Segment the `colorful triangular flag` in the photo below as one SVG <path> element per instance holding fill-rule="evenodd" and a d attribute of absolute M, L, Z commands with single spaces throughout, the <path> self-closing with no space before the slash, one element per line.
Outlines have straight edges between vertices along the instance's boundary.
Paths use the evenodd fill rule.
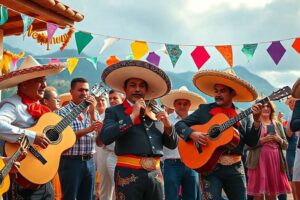
<path fill-rule="evenodd" d="M 296 52 L 298 52 L 300 55 L 300 38 L 296 38 L 292 45 L 292 46 Z"/>
<path fill-rule="evenodd" d="M 258 45 L 257 43 L 253 44 L 244 44 L 242 50 L 241 50 L 246 56 L 248 62 L 251 60 L 253 56 Z"/>
<path fill-rule="evenodd" d="M 28 16 L 21 13 L 21 15 L 23 22 L 24 26 L 23 24 L 23 40 L 25 36 L 26 31 L 27 33 L 28 28 L 32 23 L 34 19 L 34 18 Z"/>
<path fill-rule="evenodd" d="M 143 41 L 135 41 L 131 43 L 131 48 L 134 60 L 135 59 L 140 59 L 147 53 L 149 49 L 147 43 Z"/>
<path fill-rule="evenodd" d="M 198 69 L 198 70 L 207 62 L 210 57 L 210 56 L 206 50 L 203 46 L 197 46 L 193 51 L 191 54 L 192 57 Z"/>
<path fill-rule="evenodd" d="M 7 21 L 8 19 L 8 11 L 5 7 L 1 6 L 0 7 L 0 25 L 4 25 Z"/>
<path fill-rule="evenodd" d="M 55 58 L 51 58 L 49 63 L 52 64 L 56 63 L 60 63 L 60 60 Z"/>
<path fill-rule="evenodd" d="M 69 73 L 71 76 L 78 63 L 79 59 L 77 58 L 68 58 L 67 61 L 69 65 L 68 68 Z"/>
<path fill-rule="evenodd" d="M 106 48 L 107 48 L 116 42 L 120 40 L 119 38 L 117 38 L 109 37 L 105 39 L 104 42 L 104 43 L 99 53 L 100 56 Z"/>
<path fill-rule="evenodd" d="M 230 45 L 223 45 L 221 46 L 215 46 L 215 48 L 219 51 L 226 61 L 230 66 L 231 68 L 233 65 L 233 61 L 232 46 Z"/>
<path fill-rule="evenodd" d="M 93 38 L 92 34 L 90 33 L 82 32 L 80 31 L 75 33 L 75 38 L 78 51 L 79 55 L 85 47 L 90 43 Z"/>
<path fill-rule="evenodd" d="M 47 30 L 48 42 L 50 43 L 51 40 L 54 34 L 58 27 L 58 25 L 50 23 L 47 23 Z"/>
<path fill-rule="evenodd" d="M 160 56 L 155 53 L 156 52 L 150 52 L 147 57 L 146 60 L 151 63 L 157 66 L 159 66 L 160 60 Z"/>
<path fill-rule="evenodd" d="M 182 51 L 179 46 L 180 45 L 165 44 L 167 51 L 172 63 L 172 64 L 174 68 L 178 60 L 182 53 Z"/>
<path fill-rule="evenodd" d="M 109 66 L 116 63 L 120 62 L 120 59 L 118 57 L 114 56 L 110 56 L 106 61 L 106 66 Z"/>
<path fill-rule="evenodd" d="M 269 47 L 268 47 L 267 51 L 276 65 L 279 63 L 286 51 L 286 50 L 283 46 L 280 41 L 273 41 Z"/>
<path fill-rule="evenodd" d="M 95 69 L 96 70 L 97 70 L 97 66 L 98 58 L 96 57 L 89 57 L 91 58 L 86 58 L 88 61 L 92 63 Z"/>

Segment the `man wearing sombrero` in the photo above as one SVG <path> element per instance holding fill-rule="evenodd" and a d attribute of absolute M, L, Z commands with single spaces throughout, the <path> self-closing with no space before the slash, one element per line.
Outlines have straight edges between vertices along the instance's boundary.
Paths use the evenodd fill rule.
<path fill-rule="evenodd" d="M 300 85 L 300 77 L 294 84 L 292 90 L 292 97 L 295 98 L 295 103 L 291 120 L 290 125 L 290 127 L 291 131 L 295 132 L 300 131 Z M 300 199 L 300 141 L 298 138 L 298 142 L 296 150 L 294 165 L 293 173 L 293 177 L 294 187 L 295 191 L 294 191 L 296 199 Z"/>
<path fill-rule="evenodd" d="M 24 134 L 28 137 L 29 143 L 38 145 L 42 148 L 46 148 L 50 142 L 48 138 L 42 134 L 38 134 L 35 132 L 24 128 L 32 127 L 43 114 L 50 111 L 50 109 L 39 102 L 43 97 L 46 86 L 46 76 L 56 74 L 65 69 L 66 65 L 62 63 L 44 65 L 40 65 L 33 57 L 27 56 L 24 60 L 19 69 L 0 76 L 0 90 L 17 86 L 17 94 L 0 102 L 0 138 L 11 143 L 16 143 L 20 135 Z M 10 191 L 4 195 L 6 199 L 39 199 L 43 200 L 47 199 L 51 200 L 54 198 L 52 186 L 50 182 L 39 186 L 38 189 L 27 189 L 13 181 Z"/>
<path fill-rule="evenodd" d="M 199 147 L 207 145 L 208 137 L 207 133 L 198 132 L 191 129 L 190 126 L 206 124 L 213 116 L 220 113 L 224 113 L 230 118 L 235 117 L 240 111 L 232 102 L 248 102 L 253 101 L 257 98 L 257 94 L 255 90 L 251 85 L 234 75 L 233 71 L 227 72 L 211 70 L 197 72 L 193 78 L 193 83 L 199 90 L 208 95 L 214 97 L 215 101 L 214 103 L 206 104 L 201 104 L 197 110 L 193 113 L 179 122 L 175 125 L 177 133 L 186 141 L 192 140 L 201 146 Z M 259 139 L 259 130 L 261 123 L 259 118 L 261 110 L 261 104 L 254 104 L 252 107 L 254 122 L 249 116 L 234 125 L 234 128 L 239 132 L 240 140 L 238 144 L 234 149 L 225 151 L 219 159 L 217 164 L 212 171 L 203 173 L 201 174 L 200 183 L 202 190 L 204 199 L 221 199 L 222 187 L 230 200 L 246 200 L 246 182 L 244 170 L 241 158 L 243 153 L 244 143 L 252 147 L 256 145 Z"/>
<path fill-rule="evenodd" d="M 164 165 L 165 200 L 174 200 L 179 199 L 179 195 L 180 185 L 182 188 L 181 194 L 183 199 L 191 199 L 195 200 L 200 199 L 199 188 L 199 177 L 197 172 L 189 168 L 181 161 L 179 153 L 177 148 L 172 150 L 164 146 L 164 155 L 163 157 Z M 179 89 L 173 90 L 168 94 L 162 97 L 161 100 L 162 104 L 169 108 L 174 109 L 174 112 L 168 116 L 169 121 L 174 125 L 178 121 L 187 117 L 190 110 L 196 110 L 200 104 L 202 104 L 206 102 L 204 98 L 197 94 L 188 90 L 186 86 L 179 87 Z"/>
<path fill-rule="evenodd" d="M 160 168 L 160 158 L 163 154 L 163 146 L 173 149 L 177 146 L 178 138 L 173 126 L 170 123 L 167 118 L 166 112 L 162 111 L 158 111 L 156 115 L 157 120 L 150 119 L 145 111 L 146 107 L 145 100 L 149 100 L 161 97 L 169 92 L 171 87 L 171 83 L 167 75 L 159 68 L 147 62 L 135 60 L 121 61 L 106 68 L 102 75 L 102 80 L 113 89 L 125 93 L 126 98 L 123 104 L 117 105 L 106 109 L 104 124 L 101 133 L 100 132 L 102 141 L 106 146 L 115 141 L 115 152 L 118 157 L 115 172 L 115 185 L 116 199 L 141 199 L 150 200 L 155 199 L 159 200 L 163 199 L 163 180 Z"/>

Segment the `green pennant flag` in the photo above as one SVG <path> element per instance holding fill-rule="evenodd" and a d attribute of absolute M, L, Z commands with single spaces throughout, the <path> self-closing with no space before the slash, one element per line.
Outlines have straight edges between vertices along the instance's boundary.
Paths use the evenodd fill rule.
<path fill-rule="evenodd" d="M 95 69 L 96 70 L 97 70 L 97 66 L 98 58 L 96 57 L 89 57 L 91 58 L 86 58 L 88 61 L 92 63 Z"/>
<path fill-rule="evenodd" d="M 0 25 L 2 25 L 6 23 L 8 19 L 8 11 L 5 7 L 1 6 L 0 7 Z"/>
<path fill-rule="evenodd" d="M 172 63 L 173 67 L 174 68 L 178 60 L 182 53 L 182 51 L 179 46 L 180 45 L 165 44 L 167 51 Z"/>
<path fill-rule="evenodd" d="M 241 51 L 246 55 L 248 63 L 252 58 L 258 45 L 259 44 L 255 43 L 253 44 L 244 44 L 243 47 Z"/>
<path fill-rule="evenodd" d="M 78 51 L 79 55 L 81 53 L 84 48 L 88 45 L 93 38 L 94 37 L 90 34 L 92 33 L 80 32 L 80 31 L 75 33 L 75 38 Z"/>

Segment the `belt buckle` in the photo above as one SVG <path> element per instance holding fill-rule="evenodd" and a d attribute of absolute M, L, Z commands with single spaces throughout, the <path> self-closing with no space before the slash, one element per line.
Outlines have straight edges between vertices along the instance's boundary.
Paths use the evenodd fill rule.
<path fill-rule="evenodd" d="M 156 159 L 151 157 L 144 157 L 140 159 L 140 163 L 143 169 L 144 169 L 148 171 L 150 171 L 156 169 Z"/>

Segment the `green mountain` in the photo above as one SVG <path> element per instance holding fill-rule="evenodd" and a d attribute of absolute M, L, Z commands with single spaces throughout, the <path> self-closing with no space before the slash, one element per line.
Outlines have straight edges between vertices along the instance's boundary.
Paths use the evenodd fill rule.
<path fill-rule="evenodd" d="M 68 69 L 59 74 L 54 76 L 50 76 L 47 80 L 48 85 L 51 85 L 57 88 L 59 93 L 63 93 L 69 91 L 70 80 L 76 77 L 83 77 L 89 80 L 91 86 L 101 81 L 101 76 L 102 72 L 105 67 L 105 64 L 101 62 L 98 62 L 96 70 L 88 60 L 80 58 L 77 66 L 72 75 L 69 74 Z M 257 90 L 259 94 L 266 96 L 271 94 L 275 89 L 267 80 L 257 75 L 250 72 L 245 68 L 241 66 L 235 66 L 234 69 L 235 73 L 241 78 L 252 84 Z M 200 94 L 206 98 L 207 102 L 211 102 L 214 100 L 210 97 L 209 97 L 198 91 L 196 87 L 192 84 L 192 79 L 194 72 L 175 73 L 167 71 L 167 72 L 172 82 L 172 88 L 176 89 L 183 85 L 187 86 L 191 91 L 196 92 Z M 62 52 L 58 52 L 52 53 L 47 55 L 47 57 L 56 58 L 63 58 L 74 57 L 78 56 L 77 50 L 65 50 Z M 278 111 L 284 112 L 286 117 L 290 111 L 287 107 L 283 102 L 275 102 Z M 19 52 L 21 49 L 14 48 L 4 43 L 4 48 L 14 52 Z M 237 106 L 243 109 L 246 109 L 252 105 L 249 103 L 237 103 Z M 3 90 L 3 98 L 11 95 L 15 91 L 11 89 L 9 90 Z M 41 63 L 47 63 L 50 61 L 46 59 L 41 60 L 37 59 Z M 87 57 L 87 55 L 82 53 L 79 57 Z M 36 58 L 45 56 L 34 55 Z M 64 61 L 67 59 L 63 59 L 60 61 Z"/>

